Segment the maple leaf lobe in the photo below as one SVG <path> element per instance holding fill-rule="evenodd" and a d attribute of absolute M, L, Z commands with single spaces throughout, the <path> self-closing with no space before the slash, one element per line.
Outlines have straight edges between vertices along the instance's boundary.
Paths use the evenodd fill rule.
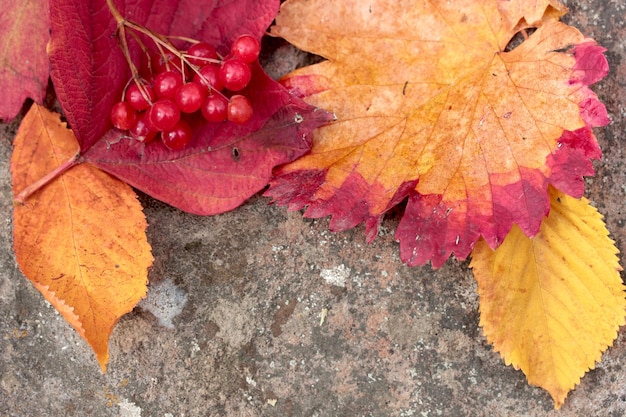
<path fill-rule="evenodd" d="M 609 68 L 608 62 L 604 54 L 607 50 L 590 39 L 580 44 L 574 46 L 573 53 L 576 59 L 576 63 L 573 68 L 576 72 L 574 74 L 573 79 L 585 85 L 591 85 L 601 80 L 608 74 Z"/>
<path fill-rule="evenodd" d="M 548 19 L 557 19 L 564 15 L 568 12 L 568 8 L 557 0 L 521 1 L 501 0 L 497 0 L 498 8 L 509 28 L 515 32 L 524 29 L 538 26 Z"/>

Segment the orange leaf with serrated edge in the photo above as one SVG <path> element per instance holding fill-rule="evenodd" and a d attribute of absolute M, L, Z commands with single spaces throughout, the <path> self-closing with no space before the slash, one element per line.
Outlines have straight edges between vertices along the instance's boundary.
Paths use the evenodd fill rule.
<path fill-rule="evenodd" d="M 108 359 L 108 339 L 115 324 L 121 316 L 129 312 L 146 293 L 147 274 L 153 260 L 145 232 L 147 225 L 141 206 L 131 187 L 88 164 L 80 164 L 70 169 L 28 198 L 24 204 L 16 205 L 14 211 L 14 247 L 17 261 L 22 272 L 47 299 L 92 347 L 104 372 Z M 21 124 L 15 139 L 11 165 L 14 195 L 77 154 L 78 144 L 74 135 L 60 120 L 59 115 L 34 104 Z"/>
<path fill-rule="evenodd" d="M 453 253 L 459 258 L 467 257 L 480 235 L 495 248 L 515 223 L 528 235 L 534 236 L 549 208 L 548 183 L 578 197 L 583 191 L 582 176 L 594 173 L 590 160 L 601 155 L 591 127 L 609 123 L 605 108 L 587 86 L 606 75 L 608 68 L 602 48 L 575 29 L 557 21 L 554 7 L 536 11 L 542 19 L 537 30 L 511 52 L 504 49 L 515 35 L 494 0 L 422 1 L 395 2 L 383 0 L 289 0 L 283 4 L 272 32 L 301 48 L 323 56 L 327 61 L 291 72 L 282 82 L 312 105 L 336 112 L 338 122 L 315 130 L 311 153 L 278 169 L 266 195 L 294 210 L 307 206 L 305 217 L 331 216 L 330 229 L 337 232 L 365 222 L 368 242 L 376 236 L 383 214 L 408 197 L 407 208 L 396 231 L 402 260 L 412 266 L 430 261 L 437 268 Z M 512 0 L 508 20 L 528 10 Z M 551 2 L 537 2 L 544 9 Z"/>
<path fill-rule="evenodd" d="M 557 409 L 562 405 L 568 393 L 577 384 L 586 371 L 593 368 L 603 352 L 617 336 L 618 327 L 625 322 L 626 302 L 617 255 L 618 251 L 609 237 L 601 216 L 584 198 L 577 200 L 550 187 L 551 210 L 535 238 L 529 238 L 515 225 L 500 247 L 494 251 L 483 240 L 479 241 L 472 253 L 471 266 L 477 281 L 480 300 L 480 323 L 487 339 L 503 357 L 505 362 L 524 372 L 530 384 L 542 387 L 550 393 Z"/>

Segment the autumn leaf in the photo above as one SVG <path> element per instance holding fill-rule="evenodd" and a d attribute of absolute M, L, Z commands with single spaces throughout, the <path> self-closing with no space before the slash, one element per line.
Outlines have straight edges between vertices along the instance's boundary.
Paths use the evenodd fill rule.
<path fill-rule="evenodd" d="M 290 96 L 285 89 L 272 80 L 257 66 L 253 79 L 244 93 L 255 108 L 253 118 L 244 125 L 201 122 L 195 125 L 194 144 L 184 150 L 173 152 L 160 142 L 147 145 L 125 137 L 118 131 L 113 130 L 84 154 L 86 160 L 157 199 L 191 213 L 203 215 L 215 214 L 236 208 L 244 201 L 267 185 L 275 166 L 291 161 L 310 150 L 309 132 L 318 126 L 331 120 L 331 114 L 308 105 L 300 100 Z"/>
<path fill-rule="evenodd" d="M 9 120 L 17 116 L 26 98 L 31 98 L 37 102 L 41 103 L 45 95 L 49 72 L 48 59 L 46 52 L 46 47 L 49 37 L 48 0 L 15 0 L 2 5 L 2 12 L 0 14 L 0 89 L 3 95 L 0 105 L 0 119 Z"/>
<path fill-rule="evenodd" d="M 567 394 L 578 382 L 581 376 L 599 360 L 601 352 L 615 339 L 618 327 L 624 323 L 624 296 L 614 244 L 610 239 L 599 214 L 585 199 L 576 200 L 552 189 L 551 213 L 536 236 L 530 240 L 515 226 L 497 251 L 492 251 L 484 241 L 479 242 L 472 254 L 472 265 L 478 283 L 481 300 L 481 324 L 489 341 L 502 353 L 506 361 L 523 370 L 531 383 L 544 387 L 551 393 L 558 409 Z"/>
<path fill-rule="evenodd" d="M 609 237 L 601 216 L 585 197 L 578 200 L 550 187 L 551 209 L 538 234 L 530 239 L 515 225 L 500 247 L 494 251 L 482 240 L 478 242 L 472 254 L 471 266 L 477 281 L 480 300 L 480 323 L 487 339 L 508 363 L 526 373 L 529 383 L 546 389 L 554 399 L 556 409 L 562 405 L 568 393 L 579 382 L 581 377 L 599 361 L 602 353 L 617 336 L 618 327 L 625 323 L 626 302 L 617 255 L 618 251 Z"/>
<path fill-rule="evenodd" d="M 186 211 L 198 214 L 216 214 L 236 207 L 267 184 L 274 166 L 291 161 L 310 149 L 309 131 L 332 118 L 330 114 L 316 109 L 293 96 L 282 86 L 269 78 L 258 64 L 253 64 L 253 79 L 242 93 L 249 98 L 254 109 L 254 117 L 243 126 L 209 123 L 200 118 L 193 120 L 194 137 L 190 146 L 180 151 L 172 151 L 156 141 L 147 145 L 130 140 L 121 131 L 113 130 L 107 116 L 113 104 L 121 98 L 123 87 L 130 78 L 130 71 L 115 38 L 116 23 L 104 0 L 79 1 L 65 0 L 51 0 L 52 32 L 50 55 L 54 85 L 69 122 L 75 131 L 85 159 L 104 170 L 154 197 Z M 203 1 L 179 0 L 155 6 L 154 1 L 134 2 L 116 1 L 120 13 L 162 35 L 174 35 L 205 41 L 216 47 L 225 56 L 233 40 L 244 33 L 260 39 L 277 12 L 279 0 Z M 137 43 L 130 39 L 131 54 L 139 63 L 140 53 Z"/>
<path fill-rule="evenodd" d="M 14 247 L 17 261 L 22 272 L 45 297 L 92 347 L 103 370 L 108 360 L 108 339 L 115 324 L 121 316 L 129 312 L 146 293 L 147 273 L 153 259 L 145 232 L 147 224 L 141 207 L 132 188 L 85 162 L 72 168 L 35 193 L 23 204 L 14 206 Z M 73 134 L 60 120 L 59 116 L 37 105 L 33 105 L 21 124 L 14 142 L 14 151 L 11 163 L 14 195 L 77 154 L 79 147 Z"/>
<path fill-rule="evenodd" d="M 75 132 L 83 152 L 104 136 L 111 126 L 107 116 L 115 102 L 120 100 L 122 90 L 130 78 L 130 71 L 116 40 L 116 22 L 105 0 L 50 0 L 50 20 L 52 34 L 49 47 L 51 74 L 56 93 L 70 124 Z M 122 14 L 162 35 L 176 35 L 205 41 L 219 48 L 219 52 L 226 54 L 225 47 L 241 34 L 245 33 L 260 37 L 275 16 L 278 6 L 278 0 L 255 1 L 251 0 L 240 1 L 235 4 L 226 0 L 210 1 L 178 0 L 155 4 L 154 0 L 131 2 L 119 0 L 114 2 Z M 133 53 L 138 60 L 140 50 L 134 43 Z"/>
<path fill-rule="evenodd" d="M 609 71 L 602 48 L 575 29 L 557 21 L 555 8 L 535 10 L 537 30 L 512 51 L 505 49 L 518 30 L 509 26 L 531 16 L 521 2 L 510 2 L 504 17 L 495 1 L 418 2 L 289 0 L 283 4 L 272 32 L 305 50 L 323 56 L 328 61 L 293 72 L 282 82 L 313 105 L 336 112 L 337 122 L 316 130 L 311 153 L 278 169 L 266 195 L 293 210 L 307 206 L 305 217 L 332 216 L 330 230 L 340 231 L 365 222 L 368 241 L 374 239 L 384 213 L 408 197 L 407 207 L 396 233 L 403 261 L 412 266 L 429 262 L 439 268 L 452 253 L 460 259 L 466 258 L 481 234 L 492 248 L 499 245 L 514 223 L 528 236 L 536 234 L 549 208 L 548 183 L 579 196 L 582 192 L 582 176 L 594 173 L 589 159 L 601 155 L 591 128 L 608 123 L 607 112 L 588 87 Z M 557 2 L 536 2 L 543 7 Z"/>

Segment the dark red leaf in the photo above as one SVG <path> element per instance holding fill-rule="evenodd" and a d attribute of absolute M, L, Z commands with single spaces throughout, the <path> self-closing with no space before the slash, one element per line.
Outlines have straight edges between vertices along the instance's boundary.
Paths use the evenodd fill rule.
<path fill-rule="evenodd" d="M 104 0 L 50 0 L 51 37 L 49 45 L 51 76 L 57 96 L 62 106 L 65 115 L 76 136 L 82 150 L 89 149 L 111 126 L 108 115 L 114 103 L 121 99 L 121 91 L 129 76 L 129 71 L 116 42 L 115 35 L 116 24 Z"/>
<path fill-rule="evenodd" d="M 116 40 L 116 23 L 104 0 L 51 0 L 53 25 L 51 48 L 52 77 L 64 110 L 81 146 L 84 160 L 92 163 L 156 198 L 189 212 L 200 214 L 214 214 L 234 208 L 267 184 L 274 166 L 288 162 L 307 152 L 311 144 L 307 136 L 312 129 L 331 120 L 331 114 L 316 109 L 288 93 L 284 87 L 269 78 L 258 64 L 253 64 L 253 78 L 248 87 L 241 92 L 251 101 L 254 111 L 252 119 L 241 127 L 231 123 L 209 123 L 200 117 L 192 117 L 189 121 L 194 131 L 191 147 L 178 151 L 169 150 L 159 140 L 146 144 L 130 139 L 112 128 L 107 116 L 113 104 L 121 99 L 123 87 L 130 78 L 130 71 Z M 201 1 L 185 0 L 161 2 L 155 0 L 115 1 L 121 15 L 164 35 L 173 35 L 196 39 L 214 46 L 220 54 L 227 55 L 233 40 L 245 33 L 260 39 L 278 11 L 279 0 Z M 129 37 L 132 55 L 139 67 L 140 52 L 135 41 Z M 147 48 L 154 46 L 146 38 Z"/>
<path fill-rule="evenodd" d="M 266 75 L 256 63 L 252 82 L 243 92 L 250 100 L 254 109 L 252 120 L 241 126 L 230 122 L 218 123 L 208 123 L 196 119 L 192 122 L 195 132 L 191 147 L 180 151 L 171 151 L 158 141 L 146 145 L 123 136 L 119 131 L 112 130 L 83 156 L 86 160 L 156 198 L 181 209 L 192 213 L 206 215 L 219 213 L 236 207 L 267 184 L 273 167 L 293 160 L 309 150 L 310 146 L 309 132 L 316 127 L 331 120 L 333 115 L 308 105 L 293 96 Z"/>
<path fill-rule="evenodd" d="M 52 34 L 49 49 L 52 80 L 66 116 L 78 139 L 82 151 L 86 151 L 112 127 L 106 116 L 115 102 L 120 100 L 123 87 L 130 77 L 130 72 L 116 40 L 116 23 L 104 0 L 50 0 L 50 11 Z M 219 53 L 227 54 L 232 41 L 242 34 L 250 34 L 260 39 L 277 13 L 280 0 L 242 0 L 235 2 L 229 0 L 201 1 L 191 0 L 167 1 L 145 0 L 125 1 L 114 1 L 122 15 L 161 34 L 183 36 L 205 41 L 217 47 Z M 131 39 L 133 54 L 138 57 L 138 49 Z"/>

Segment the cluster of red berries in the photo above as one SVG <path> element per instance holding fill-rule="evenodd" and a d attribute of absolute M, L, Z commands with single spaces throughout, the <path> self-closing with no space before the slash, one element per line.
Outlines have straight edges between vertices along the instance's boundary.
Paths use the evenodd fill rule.
<path fill-rule="evenodd" d="M 133 78 L 123 93 L 123 100 L 113 106 L 110 115 L 111 121 L 116 128 L 127 131 L 132 138 L 148 144 L 159 136 L 164 144 L 172 150 L 184 149 L 191 142 L 192 132 L 186 116 L 198 112 L 209 122 L 220 122 L 229 121 L 240 124 L 247 122 L 252 116 L 253 110 L 247 98 L 239 94 L 233 94 L 245 88 L 251 80 L 251 71 L 250 64 L 257 59 L 260 49 L 259 41 L 250 35 L 243 35 L 236 39 L 232 45 L 230 54 L 222 59 L 211 45 L 201 42 L 193 44 L 187 51 L 176 54 L 170 51 L 166 51 L 153 58 L 147 74 L 156 74 Z"/>

